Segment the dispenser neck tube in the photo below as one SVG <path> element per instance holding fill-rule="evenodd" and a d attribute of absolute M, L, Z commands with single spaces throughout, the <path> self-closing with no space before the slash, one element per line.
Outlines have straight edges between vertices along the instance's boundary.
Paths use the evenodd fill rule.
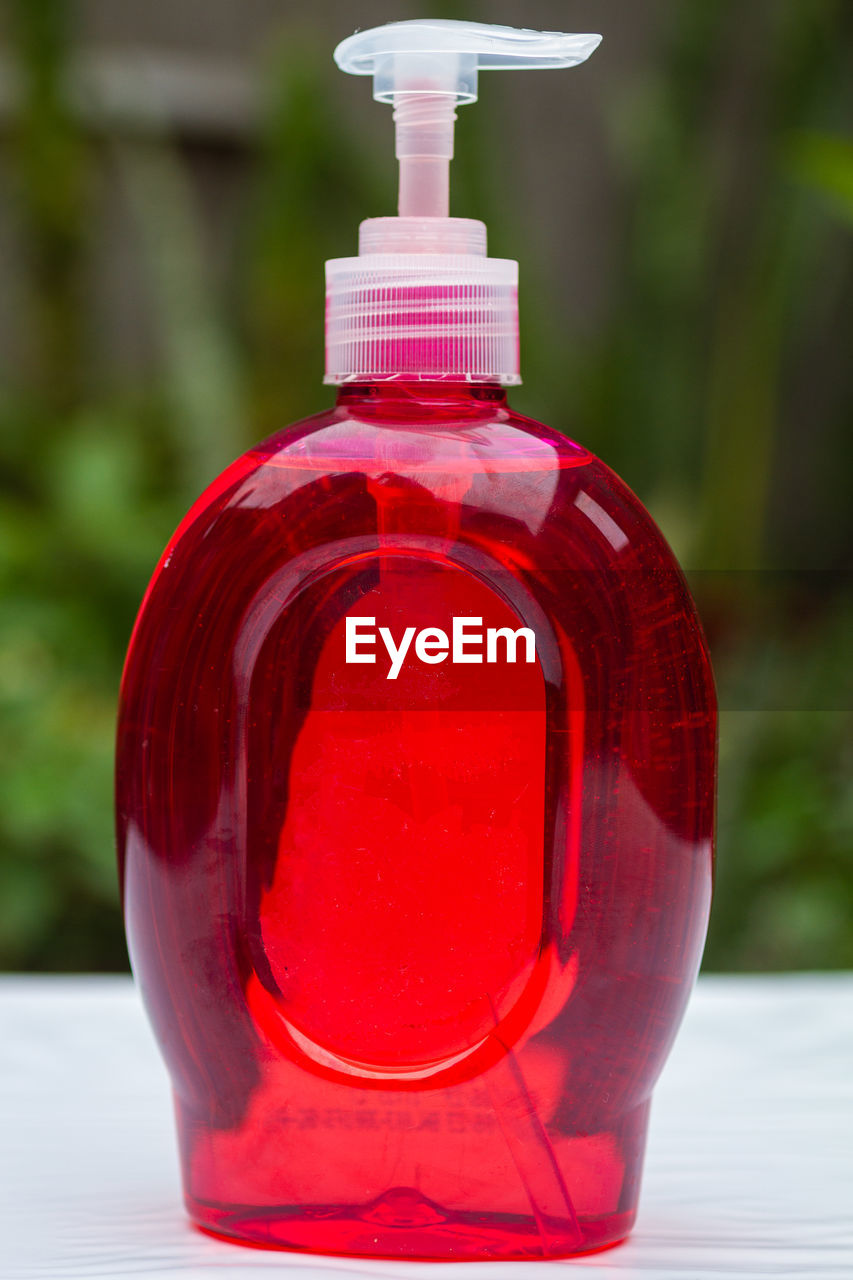
<path fill-rule="evenodd" d="M 430 217 L 447 218 L 449 214 L 449 170 L 454 148 L 455 97 L 428 91 L 399 93 L 395 101 L 394 119 L 396 130 L 396 155 L 399 161 L 399 191 L 398 212 L 401 217 Z"/>

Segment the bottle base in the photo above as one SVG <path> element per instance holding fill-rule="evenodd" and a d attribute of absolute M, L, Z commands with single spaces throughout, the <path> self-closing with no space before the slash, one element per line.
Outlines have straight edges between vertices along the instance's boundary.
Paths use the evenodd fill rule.
<path fill-rule="evenodd" d="M 602 1218 L 580 1219 L 576 1222 L 550 1220 L 539 1222 L 531 1217 L 446 1212 L 412 1189 L 400 1188 L 365 1206 L 321 1206 L 274 1209 L 270 1207 L 225 1209 L 188 1200 L 187 1209 L 194 1224 L 205 1233 L 228 1242 L 257 1248 L 358 1257 L 435 1261 L 556 1259 L 598 1252 L 622 1244 L 633 1226 L 635 1211 L 612 1214 Z"/>

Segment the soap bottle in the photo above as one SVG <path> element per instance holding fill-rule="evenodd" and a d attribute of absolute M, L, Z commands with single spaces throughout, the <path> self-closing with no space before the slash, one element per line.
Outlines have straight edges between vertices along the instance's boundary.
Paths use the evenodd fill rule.
<path fill-rule="evenodd" d="M 635 1218 L 651 1093 L 679 1025 L 700 960 L 711 894 L 716 726 L 714 685 L 700 625 L 680 570 L 656 526 L 629 489 L 579 443 L 510 409 L 505 388 L 519 382 L 516 262 L 488 258 L 483 224 L 447 216 L 455 107 L 476 100 L 478 69 L 571 67 L 587 58 L 600 39 L 446 21 L 410 21 L 355 34 L 335 51 L 342 70 L 373 76 L 375 98 L 393 104 L 400 172 L 399 217 L 364 222 L 358 256 L 327 263 L 327 382 L 338 389 L 335 407 L 277 433 L 231 465 L 188 512 L 157 566 L 133 632 L 122 683 L 117 762 L 118 841 L 131 965 L 172 1078 L 186 1203 L 193 1222 L 209 1232 L 255 1245 L 338 1254 L 425 1259 L 543 1259 L 597 1250 L 625 1238 Z"/>

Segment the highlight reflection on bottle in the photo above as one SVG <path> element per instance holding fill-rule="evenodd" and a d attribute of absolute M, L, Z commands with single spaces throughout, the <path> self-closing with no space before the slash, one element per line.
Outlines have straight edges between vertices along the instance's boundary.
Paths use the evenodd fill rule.
<path fill-rule="evenodd" d="M 564 436 L 512 412 L 501 384 L 517 381 L 517 346 L 504 340 L 515 297 L 505 286 L 507 265 L 472 253 L 435 252 L 436 237 L 475 239 L 478 225 L 416 211 L 361 232 L 370 252 L 330 265 L 328 380 L 341 384 L 334 409 L 283 431 L 233 464 L 189 512 L 157 568 L 134 631 L 123 681 L 116 796 L 126 916 L 133 965 L 173 1080 L 188 1210 L 203 1228 L 249 1242 L 330 1252 L 432 1258 L 558 1256 L 602 1247 L 626 1236 L 635 1215 L 650 1093 L 673 1040 L 700 958 L 710 897 L 716 719 L 713 684 L 701 631 L 679 568 L 647 513 L 605 466 Z M 429 55 L 443 73 L 456 46 L 515 45 L 516 34 L 470 23 L 397 24 L 355 37 L 347 57 L 398 66 L 398 94 L 406 95 L 413 40 L 448 46 Z M 518 57 L 555 59 L 553 36 L 536 52 L 528 40 Z M 564 65 L 578 60 L 577 37 L 567 37 Z M 393 251 L 376 252 L 375 236 L 391 236 Z"/>

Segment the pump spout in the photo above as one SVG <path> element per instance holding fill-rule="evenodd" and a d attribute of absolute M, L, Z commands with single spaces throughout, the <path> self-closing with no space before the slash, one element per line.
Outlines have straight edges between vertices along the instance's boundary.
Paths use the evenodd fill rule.
<path fill-rule="evenodd" d="M 449 217 L 449 167 L 453 154 L 456 106 L 477 101 L 478 71 L 486 69 L 526 69 L 570 67 L 584 61 L 600 43 L 601 36 L 542 32 L 451 20 L 416 20 L 394 23 L 354 34 L 337 46 L 334 56 L 338 67 L 350 73 L 374 76 L 373 97 L 393 105 L 396 130 L 396 152 L 400 166 L 399 211 L 400 217 Z"/>

